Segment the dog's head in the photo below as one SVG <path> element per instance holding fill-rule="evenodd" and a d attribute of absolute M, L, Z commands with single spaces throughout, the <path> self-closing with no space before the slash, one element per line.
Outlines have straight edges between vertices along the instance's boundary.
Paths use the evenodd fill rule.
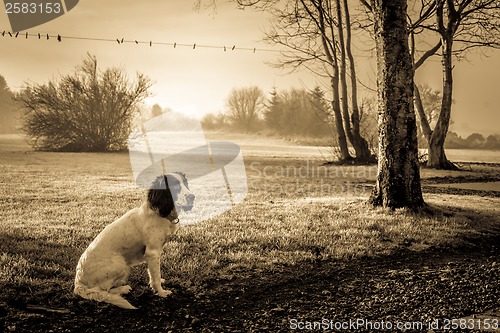
<path fill-rule="evenodd" d="M 158 212 L 161 217 L 167 217 L 175 209 L 179 213 L 182 211 L 190 211 L 193 206 L 195 196 L 189 189 L 187 180 L 184 174 L 179 172 L 174 173 L 169 173 L 166 175 L 158 176 L 152 184 L 149 190 L 147 198 L 149 207 L 154 211 Z"/>

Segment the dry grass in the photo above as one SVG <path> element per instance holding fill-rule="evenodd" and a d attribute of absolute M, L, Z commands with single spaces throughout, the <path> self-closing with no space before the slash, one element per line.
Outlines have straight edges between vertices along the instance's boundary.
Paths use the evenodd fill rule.
<path fill-rule="evenodd" d="M 226 279 L 261 270 L 269 270 L 307 260 L 353 259 L 360 257 L 386 255 L 403 247 L 417 252 L 435 246 L 462 246 L 467 238 L 485 235 L 499 229 L 500 198 L 435 194 L 425 196 L 433 211 L 417 214 L 404 210 L 389 212 L 379 209 L 373 209 L 365 204 L 369 191 L 368 183 L 374 178 L 373 167 L 329 167 L 329 173 L 318 172 L 317 176 L 297 173 L 305 168 L 320 170 L 318 162 L 299 162 L 293 159 L 273 158 L 246 160 L 250 188 L 247 200 L 232 210 L 210 220 L 182 229 L 166 243 L 162 272 L 170 283 L 199 290 L 210 279 Z M 0 152 L 2 163 L 0 170 L 0 284 L 7 295 L 22 285 L 41 293 L 45 292 L 47 284 L 58 286 L 70 293 L 75 266 L 81 253 L 102 228 L 128 210 L 140 204 L 144 191 L 133 186 L 127 154 L 69 154 L 18 152 Z M 133 284 L 145 284 L 144 268 L 138 268 L 132 276 Z"/>

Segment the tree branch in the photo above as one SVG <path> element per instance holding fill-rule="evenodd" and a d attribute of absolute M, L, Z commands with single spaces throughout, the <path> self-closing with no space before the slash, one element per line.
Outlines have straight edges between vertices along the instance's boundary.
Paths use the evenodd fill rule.
<path fill-rule="evenodd" d="M 439 40 L 439 41 L 434 47 L 430 49 L 422 55 L 422 57 L 414 64 L 414 68 L 415 70 L 419 68 L 428 58 L 432 56 L 440 49 L 441 45 L 441 40 Z"/>

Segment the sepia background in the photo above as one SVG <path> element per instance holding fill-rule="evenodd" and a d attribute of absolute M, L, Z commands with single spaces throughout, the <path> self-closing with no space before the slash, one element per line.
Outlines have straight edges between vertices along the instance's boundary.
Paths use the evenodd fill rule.
<path fill-rule="evenodd" d="M 13 37 L 7 17 L 2 11 L 0 17 L 0 332 L 287 332 L 301 327 L 332 328 L 354 320 L 364 323 L 355 331 L 372 331 L 379 323 L 401 324 L 409 331 L 437 330 L 458 320 L 473 329 L 500 322 L 500 264 L 500 143 L 498 93 L 500 54 L 497 50 L 473 51 L 455 65 L 452 122 L 445 151 L 453 170 L 425 167 L 426 141 L 419 131 L 420 161 L 416 159 L 417 146 L 410 150 L 420 179 L 418 184 L 391 179 L 392 186 L 412 185 L 421 189 L 425 205 L 417 210 L 407 208 L 389 209 L 367 204 L 377 184 L 377 115 L 374 40 L 355 29 L 354 49 L 359 82 L 359 97 L 365 116 L 362 128 L 371 155 L 364 160 L 340 159 L 334 132 L 318 109 L 331 110 L 328 94 L 323 99 L 314 88 L 328 90 L 329 81 L 303 69 L 292 72 L 269 66 L 280 58 L 282 48 L 261 41 L 271 25 L 269 11 L 237 10 L 234 1 L 180 1 L 83 0 L 65 15 Z M 160 264 L 165 287 L 173 292 L 166 300 L 150 291 L 145 265 L 134 267 L 128 282 L 133 290 L 124 297 L 140 309 L 132 312 L 107 304 L 87 300 L 73 294 L 75 271 L 79 258 L 98 233 L 122 215 L 146 202 L 146 190 L 135 179 L 144 171 L 165 172 L 163 162 L 177 159 L 176 171 L 185 171 L 196 198 L 192 212 L 180 216 L 181 229 L 167 240 Z M 95 94 L 94 85 L 82 84 L 88 95 L 58 94 L 58 89 L 30 95 L 30 89 L 73 73 L 82 63 L 92 70 L 95 58 L 100 71 L 116 66 L 127 74 L 126 83 L 135 82 L 137 71 L 152 79 L 151 95 L 139 104 L 140 115 L 134 119 L 136 107 L 123 108 L 122 99 L 110 99 L 118 80 L 100 78 L 103 95 Z M 20 110 L 11 97 L 38 105 L 23 119 L 33 133 L 49 109 L 55 113 L 48 125 L 73 125 L 78 130 L 94 129 L 85 139 L 57 136 L 68 127 L 49 126 L 48 145 L 36 146 L 19 128 Z M 418 70 L 417 77 L 434 117 L 440 105 L 442 66 L 436 55 Z M 260 105 L 252 126 L 245 127 L 232 112 L 249 95 Z M 110 118 L 123 111 L 127 116 L 115 131 L 118 141 L 99 143 Z M 231 152 L 219 165 L 214 160 L 214 140 Z M 206 163 L 202 171 L 186 151 L 201 152 Z M 57 94 L 63 96 L 52 109 L 44 102 Z M 409 161 L 397 159 L 386 164 L 402 166 Z M 280 114 L 279 121 L 268 116 L 273 109 Z M 138 102 L 145 94 L 144 90 L 136 95 Z M 135 158 L 131 139 L 137 142 Z"/>

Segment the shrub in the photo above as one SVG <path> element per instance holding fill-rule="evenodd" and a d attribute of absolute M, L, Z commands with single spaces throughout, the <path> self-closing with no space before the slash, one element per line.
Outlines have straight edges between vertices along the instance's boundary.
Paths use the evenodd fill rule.
<path fill-rule="evenodd" d="M 88 54 L 82 65 L 78 66 L 73 74 L 62 76 L 58 82 L 50 81 L 46 84 L 27 84 L 16 98 L 26 111 L 23 117 L 23 129 L 31 139 L 31 143 L 35 149 L 54 151 L 103 151 L 124 149 L 126 145 L 132 119 L 138 109 L 138 104 L 148 96 L 148 90 L 151 85 L 149 78 L 141 74 L 137 74 L 136 83 L 130 83 L 122 69 L 114 68 L 109 68 L 104 71 L 98 70 L 96 57 Z"/>

